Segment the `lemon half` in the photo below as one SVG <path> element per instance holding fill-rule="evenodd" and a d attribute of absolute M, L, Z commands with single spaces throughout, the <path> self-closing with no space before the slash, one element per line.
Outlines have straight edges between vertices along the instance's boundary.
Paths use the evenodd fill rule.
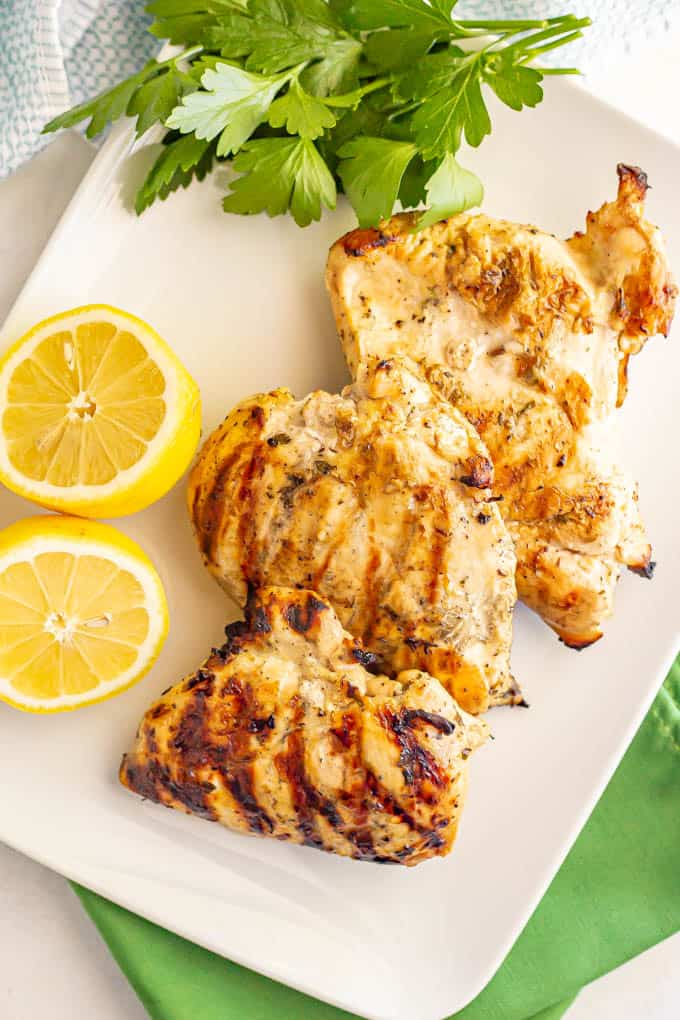
<path fill-rule="evenodd" d="M 171 349 L 151 327 L 126 312 L 104 305 L 90 305 L 62 313 L 38 324 L 0 359 L 0 479 L 11 490 L 46 507 L 83 516 L 118 516 L 139 511 L 164 495 L 187 469 L 200 435 L 200 399 L 198 387 Z"/>
<path fill-rule="evenodd" d="M 159 654 L 168 629 L 168 611 L 163 586 L 153 564 L 137 544 L 111 526 L 78 518 L 46 515 L 23 520 L 0 532 L 0 699 L 29 712 L 54 712 L 77 708 L 113 696 L 135 683 L 147 672 Z"/>

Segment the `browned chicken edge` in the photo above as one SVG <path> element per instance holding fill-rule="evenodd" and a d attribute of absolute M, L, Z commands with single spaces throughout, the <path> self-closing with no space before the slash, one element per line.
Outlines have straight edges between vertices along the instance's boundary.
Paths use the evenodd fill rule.
<path fill-rule="evenodd" d="M 366 861 L 411 865 L 449 852 L 454 841 L 467 785 L 466 758 L 488 736 L 485 723 L 465 715 L 436 680 L 416 670 L 400 674 L 396 681 L 371 674 L 375 658 L 342 629 L 331 607 L 311 591 L 270 588 L 251 594 L 244 621 L 227 626 L 227 639 L 196 672 L 166 691 L 143 717 L 131 752 L 123 756 L 119 776 L 123 785 L 144 798 L 221 823 L 236 831 L 290 841 Z M 297 684 L 291 685 L 291 671 L 297 663 Z"/>

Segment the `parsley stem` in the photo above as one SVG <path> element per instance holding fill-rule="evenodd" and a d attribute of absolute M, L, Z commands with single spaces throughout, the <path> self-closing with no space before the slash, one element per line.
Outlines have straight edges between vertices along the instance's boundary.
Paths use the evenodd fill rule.
<path fill-rule="evenodd" d="M 362 86 L 353 93 L 343 94 L 336 96 L 326 96 L 321 101 L 326 105 L 331 107 L 338 106 L 343 107 L 348 104 L 344 101 L 350 96 L 357 96 L 357 104 L 366 95 L 391 84 L 393 79 L 390 77 L 377 78 L 377 79 Z"/>
<path fill-rule="evenodd" d="M 543 76 L 552 75 L 581 75 L 582 73 L 579 69 L 572 67 L 559 68 L 545 67 L 541 67 L 535 66 L 535 70 L 539 71 Z"/>
<path fill-rule="evenodd" d="M 404 115 L 409 113 L 418 108 L 422 105 L 423 100 L 417 99 L 403 105 L 397 107 L 397 108 L 387 112 L 387 119 L 393 121 Z"/>
<path fill-rule="evenodd" d="M 181 60 L 188 60 L 201 53 L 205 48 L 201 45 L 195 45 L 182 52 L 173 58 L 169 59 L 176 63 Z"/>
<path fill-rule="evenodd" d="M 188 48 L 182 52 L 166 59 L 162 61 L 156 61 L 156 65 L 153 69 L 154 72 L 162 68 L 172 65 L 176 66 L 179 61 L 191 59 L 200 53 L 204 51 L 204 46 L 198 44 Z"/>
<path fill-rule="evenodd" d="M 522 56 L 518 62 L 523 64 L 534 59 L 538 56 L 551 50 L 581 38 L 584 34 L 580 31 L 574 31 L 574 32 L 541 46 L 529 48 L 524 56 Z"/>
<path fill-rule="evenodd" d="M 550 48 L 563 45 L 575 38 L 581 37 L 581 33 L 572 30 L 578 30 L 590 24 L 590 19 L 571 19 L 568 24 L 562 23 L 552 25 L 545 29 L 523 37 L 510 45 L 503 48 L 503 52 L 506 56 L 517 51 L 524 53 L 528 52 L 533 45 L 549 39 L 555 39 Z M 536 47 L 533 51 L 534 56 L 543 51 Z M 566 30 L 571 30 L 565 35 Z"/>
<path fill-rule="evenodd" d="M 514 32 L 546 28 L 549 24 L 549 20 L 526 20 L 522 21 L 518 20 L 467 20 L 454 22 L 454 28 L 479 30 L 503 32 L 510 30 Z"/>

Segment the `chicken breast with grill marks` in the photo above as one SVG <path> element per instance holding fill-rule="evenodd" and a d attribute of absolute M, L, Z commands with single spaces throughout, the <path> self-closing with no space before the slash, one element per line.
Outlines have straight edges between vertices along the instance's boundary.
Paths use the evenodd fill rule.
<path fill-rule="evenodd" d="M 636 483 L 614 463 L 609 447 L 607 423 L 625 397 L 627 362 L 651 335 L 669 332 L 676 294 L 660 233 L 642 217 L 647 178 L 638 168 L 620 165 L 618 198 L 588 216 L 586 230 L 564 242 L 535 228 L 466 213 L 414 233 L 415 214 L 397 215 L 374 230 L 355 230 L 338 241 L 329 253 L 327 282 L 344 350 L 352 373 L 357 376 L 368 359 L 408 355 L 432 384 L 466 415 L 485 441 L 496 469 L 494 489 L 517 551 L 519 595 L 570 645 L 581 648 L 601 637 L 603 620 L 612 612 L 614 588 L 622 566 L 649 575 L 651 549 L 638 511 Z"/>
<path fill-rule="evenodd" d="M 484 723 L 463 713 L 439 682 L 423 672 L 406 671 L 392 680 L 367 672 L 373 658 L 342 628 L 331 607 L 311 591 L 270 588 L 257 593 L 248 605 L 246 622 L 227 627 L 227 642 L 196 672 L 165 693 L 144 716 L 131 752 L 122 758 L 120 781 L 132 791 L 153 801 L 218 822 L 236 831 L 287 840 L 367 861 L 413 865 L 431 857 L 448 853 L 455 837 L 466 788 L 466 759 L 488 734 Z"/>
<path fill-rule="evenodd" d="M 492 705 L 521 700 L 509 669 L 512 611 L 515 600 L 515 561 L 512 543 L 491 495 L 492 469 L 485 447 L 466 419 L 396 358 L 365 365 L 355 385 L 336 396 L 319 390 L 297 401 L 287 389 L 259 395 L 240 404 L 206 442 L 189 480 L 189 509 L 205 563 L 229 594 L 243 607 L 251 589 L 270 584 L 313 588 L 332 603 L 344 627 L 378 655 L 382 669 L 391 675 L 408 668 L 424 669 L 440 679 L 464 709 L 477 713 Z"/>

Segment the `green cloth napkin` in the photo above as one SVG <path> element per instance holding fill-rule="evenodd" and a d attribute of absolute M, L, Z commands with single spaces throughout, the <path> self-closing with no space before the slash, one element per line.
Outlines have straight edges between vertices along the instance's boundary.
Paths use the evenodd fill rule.
<path fill-rule="evenodd" d="M 680 657 L 675 663 L 646 718 L 572 850 L 503 965 L 479 996 L 455 1016 L 457 1020 L 557 1020 L 564 1015 L 580 988 L 680 929 Z M 76 891 L 153 1020 L 348 1020 L 351 1015 L 265 978 L 190 943 L 76 885 Z"/>

